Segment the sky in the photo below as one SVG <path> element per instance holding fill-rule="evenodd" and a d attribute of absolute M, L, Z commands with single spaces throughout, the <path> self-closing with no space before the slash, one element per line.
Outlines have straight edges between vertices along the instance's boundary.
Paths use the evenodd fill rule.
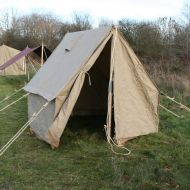
<path fill-rule="evenodd" d="M 96 25 L 102 18 L 112 20 L 115 22 L 122 18 L 128 18 L 138 20 L 153 20 L 159 17 L 175 17 L 179 16 L 181 12 L 185 2 L 190 2 L 190 0 L 0 0 L 0 10 L 4 11 L 10 9 L 17 10 L 18 13 L 27 14 L 34 12 L 39 12 L 41 13 L 46 12 L 50 12 L 55 14 L 59 16 L 65 20 L 72 21 L 72 16 L 74 12 L 79 12 L 88 14 L 91 16 L 93 24 Z"/>

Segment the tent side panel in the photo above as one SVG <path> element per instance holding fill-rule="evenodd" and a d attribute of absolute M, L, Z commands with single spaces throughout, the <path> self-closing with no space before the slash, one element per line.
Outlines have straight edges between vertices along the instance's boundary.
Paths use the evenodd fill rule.
<path fill-rule="evenodd" d="M 123 44 L 118 36 L 116 39 L 116 51 L 114 51 L 114 59 L 113 63 L 114 69 L 114 108 L 115 130 L 115 137 L 118 144 L 122 144 L 130 139 L 138 136 L 156 132 L 158 131 L 158 115 L 157 111 L 158 101 L 158 92 L 157 88 L 153 85 L 148 84 L 152 84 L 149 78 L 145 77 L 143 82 L 141 79 L 143 77 L 139 77 L 139 73 L 143 75 L 143 73 L 138 72 L 131 57 L 132 56 Z"/>
<path fill-rule="evenodd" d="M 134 70 L 138 79 L 141 83 L 141 86 L 143 86 L 143 88 L 141 88 L 144 92 L 144 93 L 147 97 L 152 105 L 152 109 L 154 109 L 155 114 L 158 115 L 158 108 L 159 100 L 158 95 L 159 97 L 159 91 L 157 87 L 156 87 L 154 83 L 150 78 L 144 67 L 132 49 L 126 41 L 120 34 L 119 36 L 121 41 L 124 46 L 126 47 L 128 54 L 133 66 L 134 66 Z"/>
<path fill-rule="evenodd" d="M 55 104 L 53 101 L 48 104 L 48 105 L 38 116 L 30 125 L 31 129 L 34 131 L 38 138 L 48 142 L 48 139 L 46 139 L 45 134 L 48 129 L 52 124 L 54 119 Z M 34 113 L 38 112 L 43 105 L 47 102 L 44 98 L 38 95 L 32 94 L 31 93 L 28 97 L 28 114 L 29 120 L 33 115 Z"/>
<path fill-rule="evenodd" d="M 17 62 L 11 65 L 4 70 L 4 74 L 7 75 L 24 75 L 26 74 L 25 69 L 25 58 L 21 58 L 23 59 L 19 60 L 19 62 Z"/>

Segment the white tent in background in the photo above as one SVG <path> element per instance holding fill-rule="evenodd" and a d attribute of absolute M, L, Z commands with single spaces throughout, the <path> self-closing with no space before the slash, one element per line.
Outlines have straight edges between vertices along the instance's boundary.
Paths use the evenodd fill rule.
<path fill-rule="evenodd" d="M 124 144 L 127 141 L 138 136 L 157 132 L 159 123 L 158 108 L 159 92 L 145 71 L 142 65 L 120 32 L 114 27 L 106 27 L 102 28 L 70 33 L 67 34 L 43 66 L 28 84 L 23 88 L 30 93 L 28 100 L 28 105 L 29 119 L 36 112 L 48 101 L 50 103 L 30 126 L 39 138 L 49 143 L 54 147 L 58 147 L 61 137 L 71 113 L 76 114 L 95 114 L 108 113 L 105 119 L 107 136 L 109 137 L 114 126 L 115 142 L 120 145 Z M 114 124 L 112 121 L 111 117 L 114 117 Z"/>
<path fill-rule="evenodd" d="M 17 61 L 13 64 L 8 67 L 2 71 L 1 70 L 0 75 L 25 75 L 26 73 L 26 66 L 25 57 L 23 57 Z M 18 50 L 5 45 L 1 45 L 0 48 L 0 65 L 2 65 L 9 60 L 21 52 Z"/>

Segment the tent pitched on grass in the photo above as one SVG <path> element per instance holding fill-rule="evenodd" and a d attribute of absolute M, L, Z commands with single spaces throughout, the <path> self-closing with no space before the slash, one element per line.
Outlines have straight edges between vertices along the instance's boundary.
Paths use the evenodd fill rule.
<path fill-rule="evenodd" d="M 42 45 L 34 48 L 30 48 L 26 47 L 24 50 L 20 51 L 15 51 L 14 53 L 10 52 L 12 53 L 8 52 L 13 48 L 7 48 L 7 46 L 3 46 L 3 47 L 4 48 L 0 49 L 0 53 L 2 53 L 0 62 L 2 62 L 0 65 L 0 74 L 7 75 L 20 75 L 29 74 L 31 65 L 32 67 L 32 69 L 36 71 L 37 68 L 35 67 L 40 67 L 47 59 L 51 54 L 51 52 L 46 46 Z M 20 66 L 18 65 L 23 64 L 23 68 L 18 67 Z M 24 72 L 19 72 L 19 71 L 24 68 Z"/>
<path fill-rule="evenodd" d="M 22 57 L 22 58 L 16 61 L 16 62 L 5 69 L 1 71 L 0 70 L 0 75 L 22 75 L 26 74 L 26 68 L 25 57 Z M 20 53 L 20 51 L 16 49 L 9 47 L 5 45 L 1 45 L 0 48 L 0 65 L 2 65 L 9 60 L 15 56 Z"/>
<path fill-rule="evenodd" d="M 129 140 L 138 136 L 157 132 L 159 123 L 158 108 L 159 92 L 148 76 L 139 60 L 121 34 L 115 27 L 105 27 L 96 29 L 70 33 L 67 34 L 43 66 L 29 83 L 23 88 L 30 93 L 28 100 L 28 109 L 29 117 L 32 117 L 33 113 L 38 111 L 45 102 L 49 101 L 48 106 L 31 125 L 31 128 L 39 138 L 49 143 L 54 147 L 58 147 L 61 136 L 71 114 L 97 114 L 108 113 L 105 119 L 107 135 L 111 135 L 114 129 L 114 138 L 117 144 L 121 145 Z"/>

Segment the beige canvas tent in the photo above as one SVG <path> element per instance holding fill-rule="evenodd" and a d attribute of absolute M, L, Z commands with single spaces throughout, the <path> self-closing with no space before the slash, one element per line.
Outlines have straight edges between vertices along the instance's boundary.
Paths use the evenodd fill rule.
<path fill-rule="evenodd" d="M 104 27 L 98 29 L 69 33 L 65 36 L 61 42 L 43 66 L 25 88 L 30 94 L 28 98 L 28 112 L 30 117 L 41 108 L 47 100 L 49 103 L 46 108 L 30 126 L 39 138 L 49 143 L 54 147 L 58 147 L 60 139 L 69 118 L 73 114 L 98 114 L 107 113 L 105 120 L 108 136 L 114 129 L 114 138 L 116 143 L 121 145 L 130 139 L 138 136 L 158 132 L 158 122 L 159 124 L 158 108 L 159 92 L 148 76 L 139 60 L 121 34 L 115 27 Z"/>
<path fill-rule="evenodd" d="M 24 57 L 20 59 L 19 60 L 2 71 L 1 70 L 0 75 L 22 75 L 26 74 L 26 68 L 25 57 Z M 0 65 L 2 65 L 9 60 L 19 53 L 20 53 L 20 51 L 16 49 L 9 47 L 5 45 L 1 45 L 0 48 Z"/>

